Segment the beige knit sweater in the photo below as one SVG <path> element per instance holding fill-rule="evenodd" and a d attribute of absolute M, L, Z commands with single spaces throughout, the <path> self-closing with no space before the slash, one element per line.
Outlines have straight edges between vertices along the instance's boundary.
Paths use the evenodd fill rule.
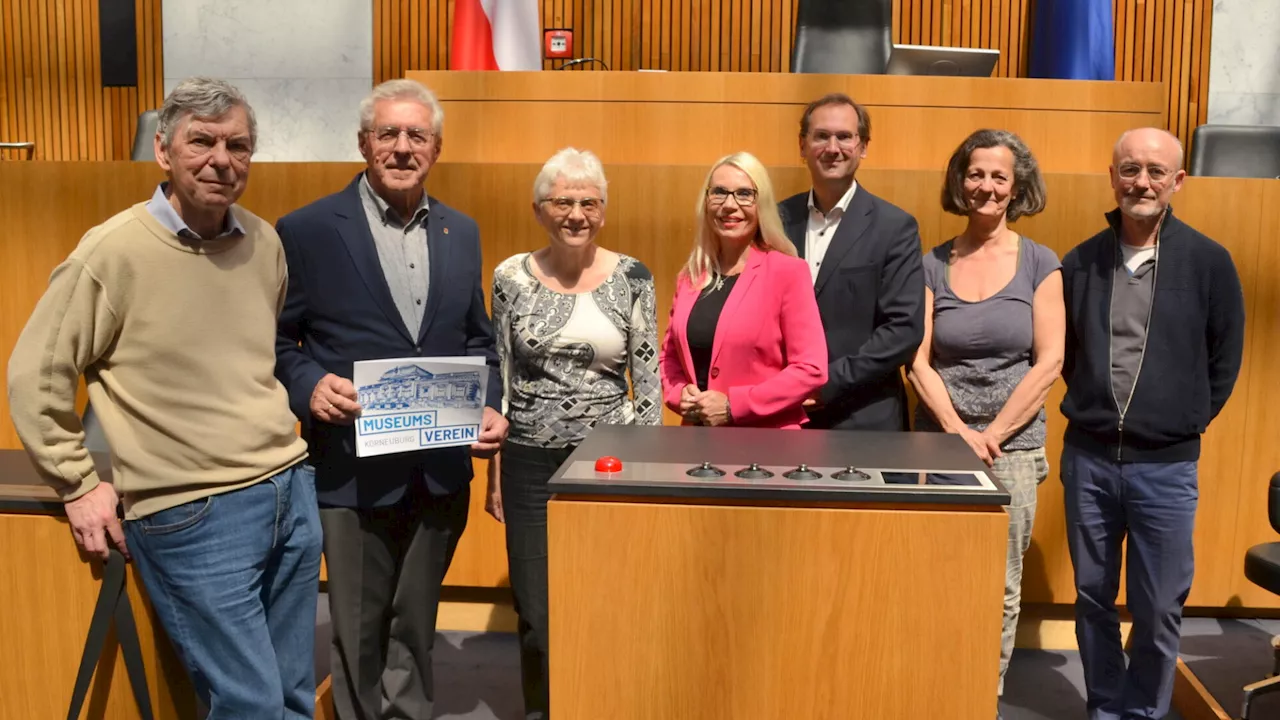
<path fill-rule="evenodd" d="M 249 486 L 294 464 L 306 456 L 306 445 L 296 434 L 285 391 L 274 376 L 276 320 L 285 296 L 287 268 L 279 238 L 268 223 L 237 206 L 232 208 L 247 234 L 200 242 L 187 241 L 166 229 L 140 203 L 87 232 L 71 256 L 54 270 L 49 285 L 16 344 L 8 368 L 8 392 L 12 418 L 21 439 L 41 474 L 65 500 L 75 499 L 99 484 L 74 404 L 79 374 L 85 375 L 90 402 L 100 420 L 113 456 L 113 484 L 123 497 L 127 518 L 134 519 L 183 503 Z"/>

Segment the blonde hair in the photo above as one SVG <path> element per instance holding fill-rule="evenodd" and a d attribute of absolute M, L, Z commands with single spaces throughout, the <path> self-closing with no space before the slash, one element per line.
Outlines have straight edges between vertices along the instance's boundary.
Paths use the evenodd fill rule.
<path fill-rule="evenodd" d="M 757 191 L 756 203 L 757 227 L 752 246 L 763 251 L 777 251 L 790 256 L 797 256 L 796 248 L 786 236 L 778 210 L 771 182 L 766 168 L 755 156 L 746 152 L 738 152 L 719 159 L 710 169 L 702 186 L 696 207 L 697 226 L 693 249 L 682 272 L 699 291 L 711 284 L 725 270 L 719 266 L 719 237 L 711 228 L 711 223 L 706 211 L 706 198 L 714 171 L 726 165 L 742 170 L 752 181 Z"/>

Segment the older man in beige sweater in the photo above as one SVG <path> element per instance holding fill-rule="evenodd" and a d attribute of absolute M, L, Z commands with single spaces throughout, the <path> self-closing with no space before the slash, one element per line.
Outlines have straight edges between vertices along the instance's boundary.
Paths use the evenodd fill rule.
<path fill-rule="evenodd" d="M 284 391 L 273 375 L 276 320 L 286 293 L 286 266 L 279 238 L 269 224 L 235 204 L 245 187 L 257 132 L 251 108 L 237 89 L 224 82 L 198 78 L 182 82 L 165 100 L 156 139 L 157 161 L 169 176 L 150 200 L 127 209 L 87 233 L 70 256 L 57 268 L 15 348 L 9 366 L 9 398 L 16 431 L 42 475 L 61 494 L 76 542 L 90 554 L 106 556 L 109 541 L 134 559 L 156 610 L 212 719 L 311 718 L 314 711 L 313 647 L 321 538 L 312 471 L 304 465 L 306 445 L 297 435 Z M 76 384 L 82 374 L 113 454 L 112 485 L 99 481 L 75 409 Z M 116 516 L 123 498 L 125 524 Z"/>

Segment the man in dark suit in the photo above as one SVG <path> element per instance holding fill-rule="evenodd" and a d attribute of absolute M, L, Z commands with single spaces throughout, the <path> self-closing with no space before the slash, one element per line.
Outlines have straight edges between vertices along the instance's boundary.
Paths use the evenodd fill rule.
<path fill-rule="evenodd" d="M 854 177 L 870 140 L 870 119 L 867 111 L 844 94 L 830 94 L 809 104 L 800 122 L 799 148 L 812 177 L 812 190 L 792 196 L 778 205 L 786 231 L 801 257 L 809 261 L 829 352 L 829 381 L 806 404 L 810 419 L 807 428 L 905 431 L 907 427 L 906 395 L 901 370 L 912 358 L 923 337 L 924 286 L 918 225 L 913 216 L 859 187 Z"/>
<path fill-rule="evenodd" d="M 279 322 L 276 374 L 288 390 L 292 410 L 302 422 L 315 468 L 334 632 L 331 665 L 335 715 L 343 720 L 433 717 L 432 648 L 441 585 L 467 518 L 473 455 L 492 456 L 505 436 L 507 423 L 500 413 L 501 389 L 493 333 L 482 294 L 479 232 L 474 220 L 425 195 L 423 184 L 440 151 L 443 113 L 433 94 L 415 81 L 393 80 L 376 87 L 360 106 L 359 147 L 368 167 L 345 189 L 283 217 L 278 224 L 289 268 L 287 300 Z M 356 360 L 465 355 L 485 357 L 489 368 L 488 392 L 479 439 L 473 446 L 356 458 L 353 422 L 361 410 L 351 378 Z"/>

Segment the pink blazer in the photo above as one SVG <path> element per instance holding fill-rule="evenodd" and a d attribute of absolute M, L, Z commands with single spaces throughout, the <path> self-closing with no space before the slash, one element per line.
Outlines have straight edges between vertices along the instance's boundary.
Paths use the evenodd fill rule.
<path fill-rule="evenodd" d="M 779 252 L 751 248 L 743 272 L 727 298 L 716 329 L 707 387 L 727 394 L 734 425 L 796 429 L 808 419 L 800 403 L 827 381 L 827 347 L 807 262 Z M 683 274 L 678 281 L 660 357 L 664 403 L 678 413 L 682 389 L 695 378 L 686 332 L 689 315 L 700 292 Z"/>

